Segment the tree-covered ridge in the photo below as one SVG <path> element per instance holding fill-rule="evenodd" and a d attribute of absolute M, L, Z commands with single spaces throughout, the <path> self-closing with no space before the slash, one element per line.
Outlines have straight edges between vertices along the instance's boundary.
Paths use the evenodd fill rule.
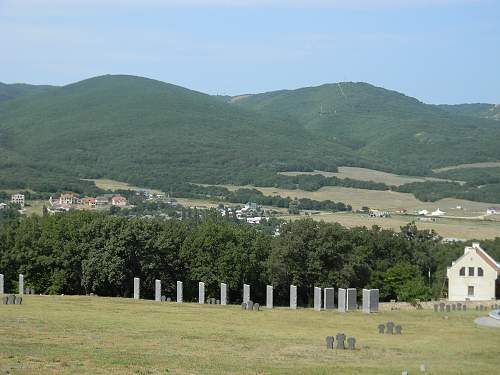
<path fill-rule="evenodd" d="M 101 213 L 73 212 L 62 215 L 16 219 L 0 227 L 0 269 L 5 275 L 6 291 L 14 291 L 18 273 L 24 273 L 26 286 L 33 287 L 40 293 L 73 294 L 95 293 L 105 296 L 131 296 L 134 277 L 141 277 L 142 295 L 152 299 L 155 279 L 161 279 L 166 295 L 175 296 L 175 284 L 178 279 L 184 282 L 186 300 L 195 300 L 199 280 L 205 282 L 208 296 L 218 297 L 220 282 L 226 282 L 230 290 L 230 299 L 233 303 L 241 300 L 241 289 L 244 282 L 252 285 L 252 294 L 256 300 L 264 299 L 266 283 L 275 286 L 275 305 L 287 305 L 290 283 L 298 286 L 300 305 L 311 304 L 313 286 L 357 287 L 380 287 L 382 300 L 395 299 L 411 301 L 416 298 L 438 297 L 442 295 L 447 266 L 463 253 L 463 244 L 451 245 L 442 244 L 434 232 L 416 230 L 415 226 L 409 225 L 396 232 L 375 227 L 348 229 L 336 224 L 304 220 L 282 224 L 279 236 L 272 236 L 256 227 L 222 218 L 213 212 L 207 211 L 183 220 L 133 219 Z M 500 257 L 500 243 L 498 238 L 481 244 L 495 260 Z"/>
<path fill-rule="evenodd" d="M 0 103 L 22 97 L 27 95 L 39 93 L 47 91 L 54 88 L 54 86 L 42 85 L 17 84 L 7 84 L 0 82 Z"/>
<path fill-rule="evenodd" d="M 440 108 L 450 113 L 459 115 L 489 119 L 498 120 L 500 121 L 500 105 L 489 104 L 483 103 L 476 103 L 474 104 L 468 104 L 446 105 L 439 105 Z"/>

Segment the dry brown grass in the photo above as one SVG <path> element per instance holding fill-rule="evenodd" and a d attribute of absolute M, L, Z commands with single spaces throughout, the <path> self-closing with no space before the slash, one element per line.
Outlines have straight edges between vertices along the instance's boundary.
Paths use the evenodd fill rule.
<path fill-rule="evenodd" d="M 479 168 L 487 168 L 500 167 L 500 161 L 496 162 L 488 162 L 478 163 L 464 164 L 453 166 L 446 167 L 435 169 L 432 170 L 437 173 L 452 170 L 458 169 Z"/>

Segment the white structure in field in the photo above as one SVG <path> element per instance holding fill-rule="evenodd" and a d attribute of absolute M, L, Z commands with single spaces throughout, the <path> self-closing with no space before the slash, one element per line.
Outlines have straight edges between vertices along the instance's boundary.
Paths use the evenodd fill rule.
<path fill-rule="evenodd" d="M 25 198 L 24 194 L 23 194 L 17 193 L 19 194 L 13 194 L 11 197 L 11 202 L 17 204 L 19 204 L 21 208 L 24 208 L 25 204 Z"/>
<path fill-rule="evenodd" d="M 464 255 L 451 264 L 453 265 L 447 269 L 448 285 L 448 299 L 451 301 L 483 301 L 495 299 L 496 293 L 496 284 L 498 276 L 500 273 L 500 264 L 497 262 L 482 249 L 479 243 L 473 243 L 471 247 L 465 247 Z"/>
<path fill-rule="evenodd" d="M 430 216 L 435 216 L 433 217 L 439 216 L 437 217 L 445 215 L 445 212 L 440 210 L 439 207 L 438 209 L 432 212 L 431 212 Z"/>

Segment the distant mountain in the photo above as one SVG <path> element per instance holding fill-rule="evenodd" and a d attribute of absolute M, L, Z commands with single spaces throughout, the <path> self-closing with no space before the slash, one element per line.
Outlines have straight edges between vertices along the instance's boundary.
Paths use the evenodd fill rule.
<path fill-rule="evenodd" d="M 490 119 L 500 121 L 500 104 L 495 105 L 493 104 L 477 103 L 475 104 L 469 104 L 447 105 L 440 105 L 439 107 L 444 110 L 452 114 L 474 117 Z"/>
<path fill-rule="evenodd" d="M 6 101 L 11 100 L 27 95 L 45 92 L 49 90 L 54 88 L 54 86 L 42 85 L 15 84 L 7 84 L 0 82 L 0 103 Z"/>
<path fill-rule="evenodd" d="M 500 148 L 498 144 L 500 133 L 500 124 L 493 120 L 468 117 L 459 115 L 434 105 L 428 105 L 400 93 L 363 83 L 346 82 L 292 90 L 285 90 L 246 96 L 233 101 L 235 105 L 270 115 L 283 117 L 298 122 L 305 128 L 325 139 L 334 140 L 350 148 L 351 152 L 360 160 L 369 160 L 369 166 L 403 173 L 418 174 L 426 173 L 433 165 L 454 165 L 465 159 L 476 161 L 485 160 L 500 160 Z"/>

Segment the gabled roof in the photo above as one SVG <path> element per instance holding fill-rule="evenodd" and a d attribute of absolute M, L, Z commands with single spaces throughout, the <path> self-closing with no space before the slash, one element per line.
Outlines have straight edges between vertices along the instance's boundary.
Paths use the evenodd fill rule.
<path fill-rule="evenodd" d="M 482 249 L 478 243 L 473 243 L 471 247 L 466 247 L 463 255 L 455 261 L 452 265 L 458 262 L 463 258 L 472 252 L 474 252 L 479 256 L 489 265 L 500 275 L 500 264 L 497 262 L 488 254 Z"/>

